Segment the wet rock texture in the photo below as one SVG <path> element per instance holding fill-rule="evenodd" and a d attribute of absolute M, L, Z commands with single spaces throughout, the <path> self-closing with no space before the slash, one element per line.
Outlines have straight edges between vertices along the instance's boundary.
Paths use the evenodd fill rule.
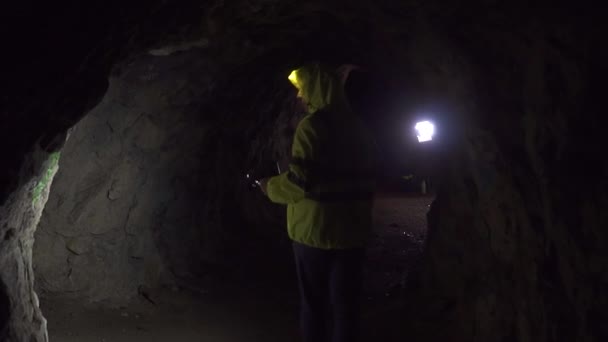
<path fill-rule="evenodd" d="M 75 291 L 91 296 L 108 290 L 88 281 L 100 259 L 112 262 L 121 257 L 117 270 L 105 271 L 122 295 L 144 280 L 158 278 L 165 270 L 179 275 L 188 250 L 165 256 L 170 250 L 152 242 L 173 244 L 198 234 L 205 259 L 224 237 L 239 235 L 233 230 L 215 236 L 226 220 L 240 217 L 225 208 L 238 207 L 254 222 L 268 222 L 265 211 L 237 204 L 249 197 L 218 179 L 232 179 L 255 160 L 250 148 L 253 143 L 272 160 L 277 157 L 273 145 L 259 136 L 274 136 L 277 108 L 267 106 L 276 80 L 267 71 L 299 63 L 305 57 L 331 56 L 339 60 L 347 56 L 419 92 L 416 101 L 443 99 L 442 123 L 449 128 L 436 154 L 440 190 L 429 216 L 429 231 L 421 272 L 411 278 L 405 309 L 394 313 L 391 327 L 423 341 L 605 341 L 607 315 L 606 204 L 606 162 L 601 121 L 608 54 L 604 42 L 605 20 L 587 4 L 556 2 L 545 8 L 518 2 L 477 1 L 464 4 L 433 1 L 308 2 L 296 5 L 286 1 L 242 1 L 213 3 L 148 1 L 128 7 L 113 1 L 65 5 L 50 2 L 35 9 L 28 3 L 11 3 L 5 13 L 15 14 L 2 23 L 23 29 L 2 40 L 12 49 L 4 76 L 8 88 L 2 95 L 0 142 L 6 149 L 0 174 L 0 333 L 6 341 L 45 341 L 45 327 L 33 293 L 31 258 L 34 231 L 42 206 L 31 202 L 47 172 L 52 152 L 59 151 L 64 133 L 99 101 L 112 68 L 125 68 L 133 58 L 152 47 L 160 55 L 206 45 L 206 53 L 224 67 L 209 72 L 222 75 L 212 105 L 171 117 L 156 110 L 134 113 L 128 111 L 153 103 L 166 110 L 186 108 L 192 97 L 173 93 L 178 89 L 207 89 L 205 85 L 171 88 L 173 105 L 154 91 L 154 73 L 141 72 L 111 81 L 114 86 L 133 82 L 152 92 L 128 95 L 116 87 L 116 101 L 106 104 L 119 108 L 130 121 L 114 122 L 97 111 L 81 123 L 92 132 L 84 135 L 79 125 L 72 133 L 89 153 L 70 160 L 84 170 L 62 186 L 67 200 L 51 199 L 49 206 L 68 214 L 63 217 L 47 215 L 40 240 L 52 261 L 40 263 L 42 288 Z M 171 158 L 181 156 L 172 138 L 190 148 L 198 142 L 205 146 L 194 160 L 178 160 L 174 163 L 224 177 L 212 177 L 213 183 L 166 168 Z M 163 212 L 150 198 L 192 203 L 200 211 L 188 217 L 176 206 Z M 182 229 L 178 239 L 160 240 L 167 228 Z M 191 119 L 194 113 L 213 113 L 212 124 Z M 206 228 L 199 230 L 180 221 L 199 224 L 204 215 Z M 185 185 L 167 185 L 169 179 L 189 180 Z M 190 123 L 203 131 L 188 135 L 194 129 L 178 127 Z M 133 280 L 120 277 L 134 269 Z M 145 261 L 165 260 L 149 268 Z M 46 192 L 41 190 L 38 203 L 44 203 Z M 92 225 L 82 224 L 87 217 L 93 218 Z M 253 128 L 251 122 L 266 123 Z"/>
<path fill-rule="evenodd" d="M 294 97 L 278 98 L 270 108 L 248 107 L 259 115 L 260 125 L 249 119 L 253 113 L 240 113 L 238 106 L 221 100 L 240 80 L 230 79 L 227 87 L 222 87 L 221 65 L 211 62 L 199 51 L 170 56 L 144 56 L 125 67 L 125 72 L 110 79 L 110 86 L 103 101 L 72 129 L 69 140 L 62 151 L 61 166 L 37 233 L 34 253 L 38 287 L 43 293 L 66 294 L 90 300 L 123 300 L 138 294 L 138 289 L 182 282 L 213 276 L 232 265 L 226 250 L 234 240 L 251 232 L 256 219 L 240 208 L 268 216 L 280 216 L 278 209 L 265 204 L 255 189 L 250 189 L 244 178 L 249 166 L 247 159 L 264 160 L 270 165 L 274 154 L 280 157 L 281 144 L 273 144 L 272 136 L 265 135 L 260 143 L 259 130 L 270 132 L 275 124 L 273 118 L 281 125 L 290 114 L 278 107 Z"/>

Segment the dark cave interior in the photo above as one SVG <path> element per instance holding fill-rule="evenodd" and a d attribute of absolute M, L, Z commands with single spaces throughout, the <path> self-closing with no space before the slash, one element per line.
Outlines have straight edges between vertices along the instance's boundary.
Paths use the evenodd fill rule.
<path fill-rule="evenodd" d="M 607 159 L 602 148 L 603 81 L 607 75 L 606 22 L 594 7 L 569 3 L 532 6 L 525 2 L 472 1 L 458 4 L 438 1 L 311 1 L 304 3 L 273 0 L 197 1 L 153 1 L 142 2 L 4 3 L 5 89 L 0 96 L 0 142 L 6 147 L 0 175 L 0 341 L 194 341 L 297 341 L 297 293 L 283 207 L 269 203 L 243 176 L 272 174 L 289 163 L 291 138 L 301 116 L 287 74 L 302 63 L 316 59 L 332 66 L 356 64 L 345 86 L 348 96 L 380 145 L 382 177 L 376 198 L 374 232 L 365 263 L 363 341 L 608 341 L 608 268 Z M 437 138 L 430 144 L 417 144 L 412 123 L 430 117 L 437 125 Z M 420 177 L 430 179 L 430 194 L 420 195 Z M 415 175 L 409 183 L 402 176 Z"/>

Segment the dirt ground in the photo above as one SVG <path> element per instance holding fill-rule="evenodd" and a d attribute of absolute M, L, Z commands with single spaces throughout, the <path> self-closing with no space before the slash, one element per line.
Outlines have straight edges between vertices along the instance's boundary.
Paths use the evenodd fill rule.
<path fill-rule="evenodd" d="M 273 252 L 245 259 L 240 266 L 244 270 L 251 270 L 254 265 L 268 265 L 263 269 L 255 269 L 255 273 L 235 272 L 244 275 L 239 278 L 228 278 L 217 286 L 201 291 L 194 292 L 186 289 L 164 289 L 147 293 L 147 298 L 140 296 L 123 306 L 111 306 L 106 303 L 92 303 L 86 304 L 63 298 L 42 298 L 41 304 L 48 321 L 50 342 L 105 342 L 210 341 L 215 342 L 244 341 L 251 342 L 298 341 L 297 312 L 298 296 L 291 256 L 277 258 Z M 374 341 L 374 318 L 386 311 L 395 303 L 409 272 L 416 264 L 421 253 L 426 229 L 426 215 L 432 196 L 394 195 L 384 194 L 376 197 L 374 237 L 367 251 L 363 300 L 363 320 L 365 340 Z"/>

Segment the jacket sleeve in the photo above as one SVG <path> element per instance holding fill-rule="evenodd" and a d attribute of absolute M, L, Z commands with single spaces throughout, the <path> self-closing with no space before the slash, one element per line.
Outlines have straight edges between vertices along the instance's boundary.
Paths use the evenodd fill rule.
<path fill-rule="evenodd" d="M 318 138 L 317 133 L 311 124 L 309 117 L 306 117 L 299 123 L 294 135 L 292 147 L 292 159 L 289 165 L 289 171 L 283 173 L 270 179 L 267 185 L 267 194 L 271 201 L 281 204 L 293 204 L 298 202 L 305 197 L 307 188 L 311 174 L 310 165 L 315 159 L 317 152 L 317 144 Z"/>

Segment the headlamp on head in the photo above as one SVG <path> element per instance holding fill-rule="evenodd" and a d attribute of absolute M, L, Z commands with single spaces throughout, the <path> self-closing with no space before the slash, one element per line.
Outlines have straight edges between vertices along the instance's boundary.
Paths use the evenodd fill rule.
<path fill-rule="evenodd" d="M 298 89 L 298 96 L 300 96 L 302 95 L 302 91 L 297 74 L 297 70 L 293 70 L 288 77 L 289 81 Z"/>
<path fill-rule="evenodd" d="M 298 87 L 297 70 L 293 70 L 288 77 L 288 78 L 294 86 Z"/>

